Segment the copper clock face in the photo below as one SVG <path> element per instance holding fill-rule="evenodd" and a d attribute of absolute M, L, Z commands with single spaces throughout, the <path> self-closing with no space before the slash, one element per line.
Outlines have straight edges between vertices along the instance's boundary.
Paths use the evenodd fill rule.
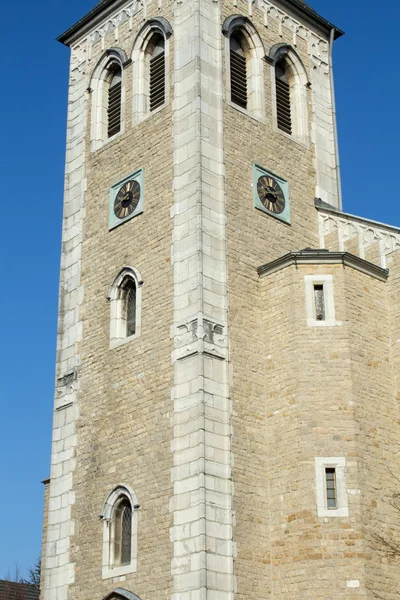
<path fill-rule="evenodd" d="M 135 180 L 127 182 L 121 186 L 115 198 L 114 205 L 114 213 L 119 219 L 123 219 L 131 215 L 137 207 L 140 197 L 140 184 Z"/>
<path fill-rule="evenodd" d="M 285 208 L 285 197 L 281 187 L 275 179 L 268 175 L 263 175 L 258 178 L 257 185 L 257 192 L 260 200 L 265 208 L 269 211 L 275 214 L 279 214 L 283 212 Z"/>

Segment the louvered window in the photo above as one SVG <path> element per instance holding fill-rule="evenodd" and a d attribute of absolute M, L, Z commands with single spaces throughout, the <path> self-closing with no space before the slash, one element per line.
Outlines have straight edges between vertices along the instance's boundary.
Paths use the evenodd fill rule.
<path fill-rule="evenodd" d="M 126 289 L 126 336 L 129 337 L 135 334 L 136 330 L 136 288 L 135 283 L 130 279 Z"/>
<path fill-rule="evenodd" d="M 276 92 L 277 112 L 277 124 L 279 129 L 291 135 L 292 133 L 291 106 L 291 95 L 290 86 L 287 80 L 286 65 L 284 60 L 277 63 L 275 69 Z"/>
<path fill-rule="evenodd" d="M 230 73 L 231 95 L 231 101 L 243 108 L 247 109 L 247 70 L 246 57 L 243 50 L 241 39 L 237 36 L 232 35 L 230 39 Z"/>
<path fill-rule="evenodd" d="M 157 36 L 150 60 L 150 111 L 153 111 L 160 106 L 164 104 L 165 100 L 165 57 L 164 40 L 161 36 Z"/>
<path fill-rule="evenodd" d="M 122 87 L 121 74 L 121 70 L 118 68 L 113 71 L 113 73 L 108 92 L 108 103 L 107 114 L 108 118 L 107 123 L 107 131 L 108 137 L 111 137 L 120 131 L 121 125 L 121 93 Z"/>

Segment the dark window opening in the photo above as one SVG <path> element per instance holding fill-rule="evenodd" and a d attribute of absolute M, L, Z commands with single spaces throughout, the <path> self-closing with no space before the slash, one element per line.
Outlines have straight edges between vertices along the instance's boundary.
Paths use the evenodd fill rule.
<path fill-rule="evenodd" d="M 336 468 L 325 468 L 326 486 L 327 509 L 337 509 L 337 500 L 336 477 Z"/>
<path fill-rule="evenodd" d="M 277 124 L 279 129 L 291 135 L 292 131 L 291 104 L 291 91 L 287 76 L 287 65 L 284 58 L 283 60 L 278 61 L 275 67 L 276 96 L 277 116 Z"/>
<path fill-rule="evenodd" d="M 108 122 L 107 131 L 108 137 L 111 137 L 120 131 L 121 125 L 121 93 L 122 89 L 121 70 L 119 66 L 115 65 L 112 71 L 112 76 L 109 87 L 108 94 L 108 106 L 107 110 Z"/>
<path fill-rule="evenodd" d="M 150 43 L 154 46 L 151 53 L 150 64 L 150 111 L 153 111 L 157 108 L 165 103 L 165 43 L 163 37 L 156 35 Z"/>
<path fill-rule="evenodd" d="M 321 284 L 315 284 L 314 287 L 315 317 L 319 321 L 324 321 L 326 317 L 325 312 L 324 286 Z"/>
<path fill-rule="evenodd" d="M 245 54 L 243 48 L 243 40 L 241 34 L 232 35 L 230 39 L 230 72 L 231 94 L 231 101 L 243 108 L 247 109 L 247 63 Z"/>
<path fill-rule="evenodd" d="M 124 498 L 119 503 L 115 511 L 115 530 L 114 541 L 115 547 L 114 551 L 115 559 L 115 563 L 121 565 L 128 565 L 131 561 L 131 546 L 132 524 L 132 508 L 128 499 Z"/>
<path fill-rule="evenodd" d="M 136 330 L 136 287 L 135 283 L 130 279 L 125 288 L 126 298 L 126 336 L 129 337 L 135 334 Z"/>

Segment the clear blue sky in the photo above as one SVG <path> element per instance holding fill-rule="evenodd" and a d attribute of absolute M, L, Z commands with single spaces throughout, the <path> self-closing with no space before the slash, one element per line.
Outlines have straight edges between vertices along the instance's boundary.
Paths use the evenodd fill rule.
<path fill-rule="evenodd" d="M 3 316 L 0 354 L 3 376 L 1 389 L 2 411 L 0 430 L 0 512 L 2 519 L 0 538 L 0 578 L 18 562 L 24 570 L 33 565 L 41 550 L 42 504 L 43 487 L 40 482 L 49 474 L 57 309 L 69 50 L 55 41 L 55 37 L 74 23 L 94 6 L 95 0 L 46 1 L 42 0 L 13 2 L 5 1 L 2 6 L 2 29 L 3 75 L 0 102 L 2 145 L 0 151 L 0 172 L 3 215 L 0 226 L 1 278 L 0 312 Z M 396 177 L 399 173 L 399 138 L 398 27 L 400 16 L 399 0 L 352 0 L 308 0 L 316 10 L 347 33 L 335 44 L 334 60 L 345 211 L 400 226 L 399 192 Z"/>

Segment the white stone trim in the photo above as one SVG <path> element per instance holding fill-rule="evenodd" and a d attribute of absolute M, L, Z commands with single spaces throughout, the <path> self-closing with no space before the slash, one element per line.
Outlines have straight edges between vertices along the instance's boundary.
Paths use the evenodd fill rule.
<path fill-rule="evenodd" d="M 137 514 L 138 502 L 137 496 L 131 487 L 125 484 L 118 484 L 112 491 L 107 498 L 103 506 L 101 517 L 103 524 L 103 542 L 102 565 L 102 579 L 106 579 L 120 576 L 135 572 L 137 571 L 137 547 L 138 525 L 138 518 Z M 127 497 L 131 505 L 132 513 L 131 546 L 131 560 L 130 564 L 121 566 L 113 565 L 114 540 L 113 535 L 113 514 L 115 506 L 122 497 Z"/>
<path fill-rule="evenodd" d="M 270 68 L 272 112 L 273 118 L 273 129 L 283 135 L 307 147 L 309 143 L 308 107 L 307 96 L 307 87 L 309 80 L 303 64 L 296 52 L 288 45 L 284 45 L 278 50 L 273 64 Z M 287 65 L 289 78 L 291 109 L 291 115 L 292 133 L 291 135 L 283 131 L 278 127 L 277 118 L 277 109 L 276 88 L 275 65 L 277 61 L 283 59 Z"/>
<path fill-rule="evenodd" d="M 315 457 L 316 489 L 318 517 L 349 517 L 348 501 L 346 485 L 346 459 L 343 457 Z M 333 509 L 327 509 L 327 502 L 326 485 L 325 472 L 325 468 L 335 468 L 336 474 L 337 508 Z"/>
<path fill-rule="evenodd" d="M 304 276 L 305 289 L 307 324 L 309 327 L 334 326 L 338 324 L 335 318 L 335 312 L 333 286 L 333 275 L 314 274 Z M 321 321 L 316 319 L 314 293 L 314 285 L 323 285 L 325 308 L 325 320 Z"/>
<path fill-rule="evenodd" d="M 91 116 L 90 139 L 90 148 L 93 153 L 104 145 L 112 141 L 124 133 L 125 129 L 125 78 L 122 58 L 123 52 L 117 49 L 109 49 L 100 60 L 93 72 L 91 80 L 91 95 L 92 101 Z M 121 114 L 120 131 L 111 137 L 107 137 L 107 129 L 108 123 L 107 117 L 108 89 L 107 78 L 113 64 L 118 64 L 121 70 Z"/>
<path fill-rule="evenodd" d="M 264 64 L 265 50 L 261 39 L 254 25 L 245 17 L 238 15 L 234 15 L 233 18 L 226 19 L 225 23 L 229 22 L 228 29 L 224 30 L 225 40 L 226 82 L 226 100 L 229 105 L 243 113 L 261 122 L 265 122 L 264 80 Z M 247 110 L 232 102 L 231 97 L 230 54 L 230 37 L 236 32 L 240 32 L 243 36 L 248 47 L 248 55 L 246 56 L 247 76 Z"/>
<path fill-rule="evenodd" d="M 156 19 L 152 19 L 144 25 L 137 35 L 133 48 L 131 57 L 133 63 L 132 67 L 133 73 L 132 108 L 132 124 L 134 126 L 163 110 L 170 100 L 170 51 L 169 36 L 162 25 L 161 20 Z M 150 111 L 149 98 L 149 63 L 147 55 L 147 48 L 152 36 L 157 33 L 164 37 L 165 73 L 165 102 L 155 110 Z"/>
<path fill-rule="evenodd" d="M 143 282 L 140 272 L 135 267 L 124 267 L 118 274 L 110 288 L 108 297 L 110 304 L 110 349 L 114 348 L 123 344 L 134 340 L 140 337 L 141 333 L 142 286 Z M 127 279 L 133 280 L 136 288 L 136 315 L 135 334 L 127 337 L 126 332 L 126 322 L 124 316 L 124 296 L 122 286 Z"/>

